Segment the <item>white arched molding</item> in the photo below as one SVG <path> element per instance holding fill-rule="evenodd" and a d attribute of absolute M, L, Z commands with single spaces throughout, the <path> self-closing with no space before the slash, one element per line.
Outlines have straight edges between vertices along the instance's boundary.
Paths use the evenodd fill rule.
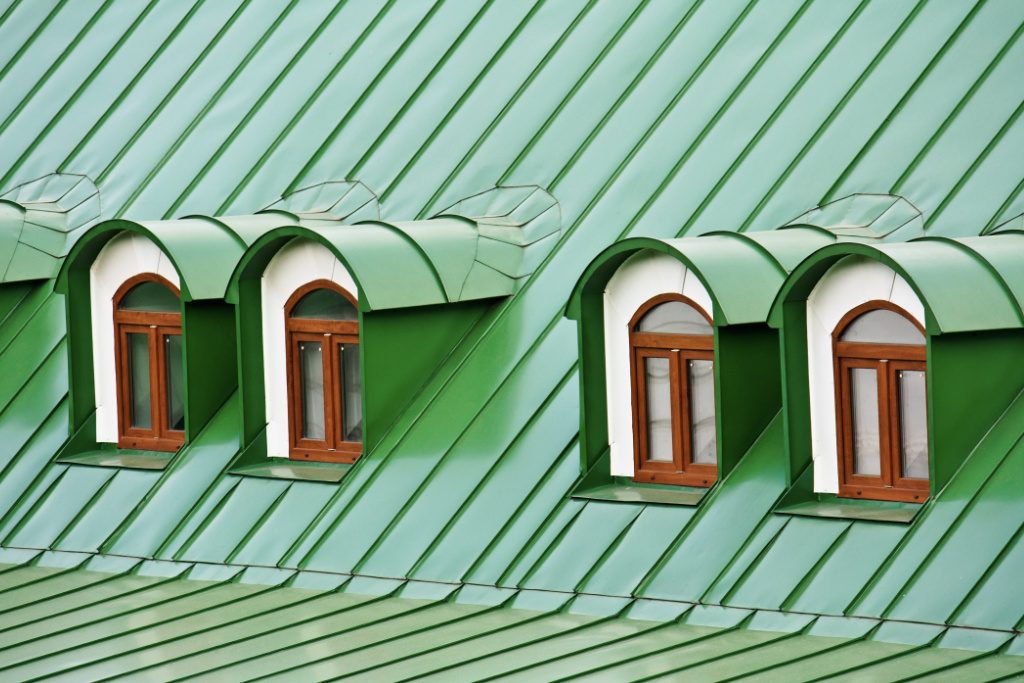
<path fill-rule="evenodd" d="M 302 286 L 316 280 L 329 280 L 339 285 L 358 299 L 358 288 L 348 269 L 327 248 L 308 239 L 296 238 L 287 244 L 272 258 L 261 279 L 264 374 L 267 428 L 266 432 L 268 455 L 272 457 L 289 457 L 288 395 L 287 384 L 285 323 L 284 312 L 285 305 L 294 292 Z"/>
<path fill-rule="evenodd" d="M 632 477 L 634 473 L 633 417 L 630 366 L 629 322 L 642 304 L 657 295 L 669 293 L 682 294 L 701 306 L 710 318 L 714 315 L 710 295 L 696 275 L 677 259 L 669 255 L 644 249 L 627 259 L 609 280 L 604 293 L 604 326 L 606 382 L 610 455 L 610 472 L 612 476 Z"/>
<path fill-rule="evenodd" d="M 115 349 L 114 344 L 113 297 L 120 286 L 130 278 L 143 273 L 155 273 L 163 277 L 180 289 L 179 276 L 172 262 L 156 244 L 144 236 L 124 231 L 110 240 L 100 251 L 90 269 L 90 297 L 96 413 L 96 440 L 101 443 L 118 443 L 118 422 Z"/>
<path fill-rule="evenodd" d="M 808 376 L 811 419 L 811 439 L 814 464 L 814 491 L 822 493 L 838 493 L 838 459 L 832 335 L 841 318 L 853 308 L 873 300 L 889 301 L 901 307 L 924 326 L 924 307 L 914 291 L 894 270 L 876 261 L 860 256 L 849 256 L 834 264 L 818 282 L 807 301 Z"/>

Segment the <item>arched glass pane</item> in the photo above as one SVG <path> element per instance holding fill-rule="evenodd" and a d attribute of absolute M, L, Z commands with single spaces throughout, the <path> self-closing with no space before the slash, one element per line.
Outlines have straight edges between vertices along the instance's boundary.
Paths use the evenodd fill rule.
<path fill-rule="evenodd" d="M 129 290 L 121 299 L 118 306 L 119 310 L 134 311 L 161 312 L 180 313 L 180 300 L 167 286 L 155 281 L 148 280 L 140 283 Z"/>
<path fill-rule="evenodd" d="M 845 328 L 841 335 L 840 340 L 847 342 L 862 342 L 896 344 L 919 345 L 925 345 L 925 337 L 915 325 L 905 317 L 893 311 L 886 309 L 874 309 L 859 316 Z"/>
<path fill-rule="evenodd" d="M 697 335 L 711 335 L 713 331 L 706 318 L 695 308 L 681 301 L 669 301 L 655 306 L 642 317 L 636 328 L 638 332 L 651 333 Z"/>
<path fill-rule="evenodd" d="M 357 312 L 355 308 L 347 298 L 332 289 L 322 288 L 311 291 L 300 299 L 291 310 L 291 317 L 296 318 L 347 321 L 354 321 L 358 319 Z"/>

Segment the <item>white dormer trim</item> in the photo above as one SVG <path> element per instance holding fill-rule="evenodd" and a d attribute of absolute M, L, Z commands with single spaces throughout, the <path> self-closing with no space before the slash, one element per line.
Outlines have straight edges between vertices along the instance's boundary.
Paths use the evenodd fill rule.
<path fill-rule="evenodd" d="M 179 276 L 172 262 L 154 242 L 139 234 L 122 232 L 110 240 L 100 251 L 90 268 L 90 298 L 96 414 L 96 440 L 100 443 L 118 443 L 118 421 L 115 346 L 114 342 L 113 297 L 122 284 L 130 278 L 145 273 L 155 273 L 163 277 L 180 289 Z"/>
<path fill-rule="evenodd" d="M 839 481 L 832 334 L 842 317 L 855 307 L 873 300 L 889 301 L 903 308 L 924 328 L 924 306 L 908 283 L 892 269 L 874 260 L 859 256 L 848 256 L 831 267 L 817 284 L 807 300 L 807 329 L 808 369 L 812 451 L 814 466 L 814 492 L 838 494 Z"/>
<path fill-rule="evenodd" d="M 267 455 L 273 457 L 289 457 L 289 435 L 287 374 L 286 361 L 287 354 L 284 315 L 285 304 L 298 288 L 310 282 L 321 279 L 333 281 L 358 299 L 358 288 L 351 274 L 329 249 L 309 239 L 295 238 L 287 244 L 271 259 L 261 279 L 264 378 L 267 427 Z"/>
<path fill-rule="evenodd" d="M 710 317 L 714 317 L 713 305 L 710 295 L 696 275 L 677 259 L 669 255 L 649 250 L 641 250 L 625 261 L 610 279 L 604 291 L 604 327 L 608 429 L 611 463 L 610 472 L 612 476 L 632 477 L 634 473 L 634 448 L 629 335 L 629 322 L 642 304 L 657 295 L 668 293 L 682 294 L 701 306 Z"/>

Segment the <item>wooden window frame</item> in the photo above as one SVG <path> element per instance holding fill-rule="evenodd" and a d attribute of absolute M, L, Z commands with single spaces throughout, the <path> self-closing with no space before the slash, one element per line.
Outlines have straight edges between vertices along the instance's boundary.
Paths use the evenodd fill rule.
<path fill-rule="evenodd" d="M 181 313 L 120 310 L 121 301 L 133 288 L 144 282 L 155 282 L 169 289 L 180 300 L 180 290 L 168 280 L 155 273 L 144 273 L 128 278 L 113 295 L 113 308 L 115 363 L 118 405 L 118 447 L 153 451 L 174 452 L 182 446 L 185 440 L 185 431 L 167 429 L 168 414 L 167 395 L 167 366 L 164 339 L 169 336 L 181 336 Z M 145 429 L 132 426 L 131 414 L 132 398 L 129 343 L 126 336 L 130 333 L 144 334 L 148 337 L 151 428 Z"/>
<path fill-rule="evenodd" d="M 321 279 L 304 284 L 291 295 L 284 307 L 286 343 L 289 428 L 289 457 L 296 460 L 350 463 L 357 461 L 363 450 L 362 442 L 344 441 L 342 432 L 344 412 L 342 386 L 338 364 L 338 349 L 343 344 L 359 346 L 359 322 L 355 321 L 291 318 L 292 310 L 304 296 L 317 289 L 329 289 L 343 296 L 358 310 L 358 303 L 350 293 L 332 281 Z M 299 349 L 299 343 L 305 341 L 321 342 L 324 383 L 324 440 L 302 438 L 302 394 Z"/>
<path fill-rule="evenodd" d="M 684 303 L 699 312 L 713 328 L 713 322 L 701 306 L 691 299 L 680 294 L 662 294 L 652 298 L 642 304 L 629 322 L 631 384 L 634 442 L 634 482 L 670 484 L 708 488 L 716 482 L 718 474 L 716 451 L 716 464 L 692 463 L 691 412 L 687 361 L 694 360 L 714 361 L 714 335 L 690 335 L 636 332 L 636 328 L 643 317 L 657 305 L 672 301 Z M 671 462 L 649 460 L 647 438 L 647 407 L 644 364 L 645 359 L 652 357 L 668 358 L 671 396 L 673 457 Z"/>
<path fill-rule="evenodd" d="M 874 310 L 887 310 L 899 314 L 910 322 L 925 336 L 925 331 L 919 322 L 904 309 L 888 301 L 877 300 L 864 303 L 848 311 L 839 322 L 832 335 L 838 456 L 839 497 L 921 503 L 929 497 L 930 480 L 902 477 L 901 438 L 897 372 L 907 370 L 924 372 L 927 380 L 926 345 L 919 345 L 840 341 L 841 337 L 851 323 L 864 314 Z M 855 475 L 853 468 L 853 422 L 852 399 L 849 372 L 851 368 L 874 368 L 877 374 L 879 421 L 880 476 Z"/>

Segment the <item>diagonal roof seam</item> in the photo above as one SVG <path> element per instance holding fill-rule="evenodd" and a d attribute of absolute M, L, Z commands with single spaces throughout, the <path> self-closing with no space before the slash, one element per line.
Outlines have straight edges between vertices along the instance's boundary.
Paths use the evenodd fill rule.
<path fill-rule="evenodd" d="M 178 571 L 191 572 L 205 568 L 226 572 L 235 580 L 247 570 L 273 570 L 271 583 L 254 575 L 256 585 L 264 585 L 268 589 L 280 589 L 294 582 L 297 576 L 335 576 L 346 580 L 357 579 L 396 582 L 395 588 L 380 596 L 384 597 L 396 595 L 404 586 L 444 586 L 453 589 L 443 601 L 451 601 L 459 588 L 478 588 L 528 594 L 543 594 L 564 596 L 569 599 L 595 598 L 621 600 L 622 596 L 588 592 L 565 591 L 537 588 L 510 588 L 484 583 L 430 580 L 296 568 L 281 569 L 276 567 L 256 565 L 239 565 L 218 562 L 163 560 L 140 556 L 22 547 L 4 544 L 1 548 L 6 551 L 24 551 L 34 554 L 28 564 L 36 566 L 46 555 L 58 561 L 57 565 L 64 573 L 78 571 L 88 560 L 101 559 L 136 560 L 129 573 L 137 571 L 144 562 L 183 567 Z M 1021 630 L 957 625 L 948 623 L 860 616 L 842 617 L 835 614 L 756 607 L 740 607 L 718 603 L 639 597 L 626 598 L 627 604 L 644 603 L 678 604 L 694 607 L 725 608 L 745 615 L 742 619 L 747 620 L 758 614 L 800 615 L 813 618 L 850 618 L 880 626 L 886 624 L 922 625 L 946 629 L 950 628 L 992 634 L 1021 635 Z M 21 565 L 3 568 L 3 572 L 10 571 Z M 617 612 L 625 613 L 624 607 Z"/>

